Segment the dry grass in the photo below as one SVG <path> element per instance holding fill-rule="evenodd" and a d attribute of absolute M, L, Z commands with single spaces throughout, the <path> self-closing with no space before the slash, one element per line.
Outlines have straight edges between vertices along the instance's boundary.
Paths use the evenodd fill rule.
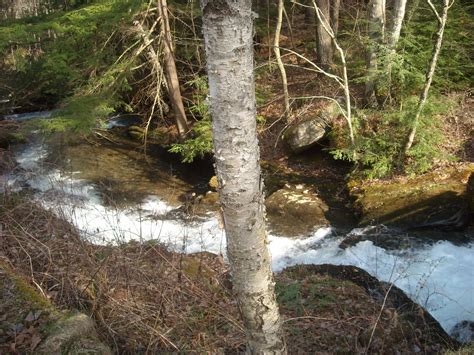
<path fill-rule="evenodd" d="M 208 352 L 213 353 L 241 353 L 245 347 L 245 334 L 236 303 L 233 298 L 227 268 L 220 257 L 209 253 L 185 255 L 170 252 L 152 242 L 142 244 L 130 243 L 120 246 L 98 246 L 85 242 L 71 225 L 23 197 L 11 195 L 4 197 L 0 209 L 0 221 L 2 228 L 0 239 L 0 258 L 7 261 L 15 271 L 30 280 L 32 285 L 57 305 L 64 308 L 76 308 L 92 316 L 97 322 L 102 338 L 118 353 Z M 390 301 L 383 305 L 368 294 L 364 288 L 349 281 L 342 281 L 317 271 L 317 267 L 302 266 L 290 269 L 276 276 L 278 296 L 284 322 L 284 328 L 290 353 L 338 352 L 353 353 L 409 353 L 418 349 L 423 352 L 437 352 L 447 346 L 426 323 L 409 320 Z M 420 320 L 423 316 L 413 312 L 412 316 Z"/>
<path fill-rule="evenodd" d="M 7 259 L 18 272 L 28 276 L 40 292 L 56 304 L 66 308 L 73 307 L 92 315 L 96 320 L 105 339 L 118 351 L 122 353 L 195 350 L 200 351 L 211 351 L 243 348 L 244 335 L 237 308 L 230 295 L 228 288 L 224 286 L 227 278 L 226 268 L 219 256 L 203 253 L 188 256 L 170 253 L 160 246 L 152 243 L 145 244 L 131 243 L 120 247 L 98 246 L 83 241 L 71 226 L 38 206 L 22 199 L 4 198 L 0 219 L 4 228 L 0 240 L 0 255 Z"/>

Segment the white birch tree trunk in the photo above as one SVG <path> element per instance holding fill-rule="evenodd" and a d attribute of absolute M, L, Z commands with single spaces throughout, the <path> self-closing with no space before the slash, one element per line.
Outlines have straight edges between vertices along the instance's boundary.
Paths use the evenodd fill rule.
<path fill-rule="evenodd" d="M 388 36 L 387 44 L 391 50 L 395 50 L 397 44 L 400 37 L 401 30 L 403 22 L 405 16 L 407 0 L 394 0 L 394 6 L 391 24 Z"/>
<path fill-rule="evenodd" d="M 227 249 L 234 287 L 246 329 L 249 353 L 262 354 L 281 354 L 287 352 L 282 334 L 280 317 L 274 291 L 274 285 L 264 219 L 265 214 L 263 188 L 259 162 L 259 149 L 256 131 L 256 108 L 253 70 L 252 23 L 251 0 L 200 0 L 203 14 L 203 29 L 207 59 L 210 107 L 213 125 L 213 139 L 220 198 L 227 239 Z"/>
<path fill-rule="evenodd" d="M 384 92 L 384 96 L 383 98 L 384 102 L 389 99 L 391 99 L 392 85 L 392 69 L 394 61 L 396 58 L 396 52 L 397 44 L 399 40 L 402 26 L 405 16 L 405 12 L 406 8 L 407 0 L 394 0 L 393 7 L 393 11 L 391 17 L 390 26 L 388 32 L 386 41 L 387 45 L 386 69 L 385 69 L 384 73 L 381 73 L 381 76 L 385 77 L 384 82 L 386 90 Z"/>
<path fill-rule="evenodd" d="M 404 149 L 405 156 L 411 148 L 413 144 L 422 111 L 426 102 L 434 74 L 441 49 L 443 37 L 448 15 L 448 11 L 454 2 L 454 0 L 450 3 L 450 0 L 443 0 L 443 6 L 441 16 L 438 12 L 430 0 L 427 1 L 436 17 L 438 22 L 438 30 L 436 34 L 436 40 L 433 49 L 431 60 L 426 75 L 425 83 L 422 92 L 421 92 L 417 108 L 410 132 Z"/>
<path fill-rule="evenodd" d="M 366 104 L 370 104 L 371 101 L 376 89 L 376 84 L 378 73 L 378 60 L 380 48 L 383 44 L 384 40 L 385 24 L 385 0 L 370 0 L 368 7 L 368 30 L 370 43 L 368 47 L 367 66 L 367 76 L 365 92 L 365 98 Z"/>

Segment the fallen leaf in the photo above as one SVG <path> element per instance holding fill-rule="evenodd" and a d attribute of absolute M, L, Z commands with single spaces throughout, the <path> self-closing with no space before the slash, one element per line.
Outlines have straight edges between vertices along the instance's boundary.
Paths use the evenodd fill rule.
<path fill-rule="evenodd" d="M 25 320 L 24 318 L 25 322 L 32 323 L 35 319 L 34 314 L 31 310 L 26 317 L 25 316 Z"/>
<path fill-rule="evenodd" d="M 41 341 L 42 340 L 40 336 L 38 334 L 34 334 L 31 340 L 30 350 L 33 351 Z"/>

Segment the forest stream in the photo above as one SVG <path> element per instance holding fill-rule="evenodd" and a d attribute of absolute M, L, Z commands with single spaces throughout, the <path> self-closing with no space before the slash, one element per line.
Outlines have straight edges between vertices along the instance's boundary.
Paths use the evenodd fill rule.
<path fill-rule="evenodd" d="M 65 145 L 44 143 L 38 136 L 33 142 L 13 147 L 14 155 L 18 165 L 11 174 L 1 177 L 3 188 L 11 190 L 30 190 L 37 201 L 74 224 L 86 239 L 94 243 L 123 243 L 133 240 L 157 240 L 172 250 L 190 253 L 204 251 L 225 255 L 225 236 L 217 211 L 204 208 L 189 211 L 186 197 L 193 191 L 205 194 L 210 172 L 202 173 L 194 167 L 173 164 L 165 158 L 156 162 L 156 156 L 146 158 L 153 160 L 153 164 L 147 164 L 142 152 L 111 146 L 96 147 L 88 144 Z M 366 240 L 344 249 L 338 247 L 350 228 L 331 227 L 317 228 L 311 233 L 297 237 L 275 234 L 269 224 L 269 237 L 274 271 L 278 272 L 288 266 L 300 264 L 319 264 L 352 265 L 360 267 L 379 279 L 394 284 L 403 290 L 415 301 L 427 309 L 449 333 L 453 326 L 464 320 L 474 321 L 474 273 L 473 242 L 455 245 L 448 241 L 441 240 L 435 243 L 420 243 L 413 247 L 386 250 Z M 348 234 L 354 236 L 373 232 L 374 228 L 383 229 L 385 234 L 400 233 L 382 226 L 354 228 Z"/>

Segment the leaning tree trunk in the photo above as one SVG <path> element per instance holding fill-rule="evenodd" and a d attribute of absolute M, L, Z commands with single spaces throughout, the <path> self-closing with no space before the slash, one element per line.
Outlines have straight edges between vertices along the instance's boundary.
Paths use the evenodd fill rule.
<path fill-rule="evenodd" d="M 278 0 L 278 10 L 277 23 L 275 32 L 274 43 L 274 50 L 275 56 L 280 72 L 282 82 L 282 86 L 284 97 L 284 105 L 285 109 L 284 116 L 287 121 L 289 117 L 290 111 L 289 95 L 286 71 L 281 56 L 279 44 L 280 44 L 280 36 L 282 24 L 284 8 L 284 4 L 283 0 Z"/>
<path fill-rule="evenodd" d="M 370 0 L 368 7 L 368 24 L 369 40 L 367 62 L 367 76 L 365 92 L 365 98 L 366 104 L 370 104 L 371 101 L 376 89 L 376 85 L 378 77 L 378 61 L 380 50 L 383 44 L 384 39 L 385 21 L 385 0 Z"/>
<path fill-rule="evenodd" d="M 443 6 L 441 16 L 440 15 L 430 0 L 427 0 L 428 3 L 436 17 L 438 22 L 438 30 L 436 34 L 436 41 L 434 45 L 430 64 L 427 72 L 423 91 L 421 92 L 417 108 L 410 132 L 405 146 L 404 153 L 406 155 L 412 146 L 413 144 L 422 111 L 426 102 L 434 74 L 441 49 L 445 26 L 447 21 L 448 11 L 454 0 L 450 4 L 450 0 L 443 0 Z"/>
<path fill-rule="evenodd" d="M 280 354 L 285 352 L 286 347 L 283 338 L 279 313 L 274 291 L 274 283 L 271 268 L 271 258 L 267 248 L 268 242 L 265 230 L 263 185 L 259 162 L 259 148 L 256 133 L 256 113 L 255 92 L 253 71 L 252 24 L 251 0 L 201 0 L 209 89 L 210 108 L 212 117 L 214 150 L 221 203 L 227 239 L 227 251 L 233 280 L 233 284 L 245 325 L 249 352 L 253 354 Z"/>
<path fill-rule="evenodd" d="M 162 48 L 165 67 L 165 73 L 171 104 L 175 117 L 175 123 L 179 134 L 181 138 L 184 138 L 189 129 L 181 94 L 175 61 L 172 42 L 172 36 L 169 23 L 168 9 L 166 0 L 158 0 L 158 14 L 161 19 Z"/>
<path fill-rule="evenodd" d="M 317 39 L 316 43 L 317 47 L 317 59 L 322 68 L 327 69 L 332 65 L 333 61 L 333 49 L 331 36 L 329 34 L 324 28 L 324 26 L 317 16 L 316 19 L 316 35 Z M 330 0 L 316 0 L 317 6 L 319 8 L 322 20 L 330 23 Z"/>

